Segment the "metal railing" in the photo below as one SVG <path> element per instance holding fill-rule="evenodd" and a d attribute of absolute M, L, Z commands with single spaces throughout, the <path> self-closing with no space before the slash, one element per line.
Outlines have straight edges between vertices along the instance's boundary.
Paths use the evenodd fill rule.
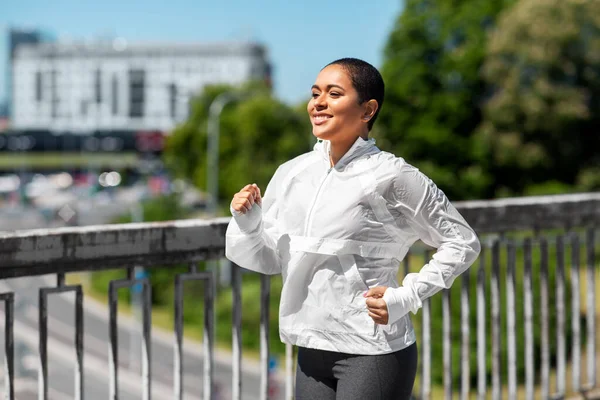
<path fill-rule="evenodd" d="M 600 314 L 596 294 L 598 281 L 596 253 L 600 248 L 597 244 L 597 231 L 592 227 L 580 232 L 539 236 L 519 239 L 496 237 L 484 241 L 477 265 L 457 279 L 450 290 L 443 290 L 441 296 L 425 300 L 421 313 L 421 321 L 415 321 L 420 331 L 421 361 L 419 397 L 425 399 L 442 397 L 432 393 L 432 368 L 436 368 L 432 362 L 432 337 L 442 337 L 443 397 L 452 398 L 453 393 L 463 400 L 475 395 L 478 399 L 501 399 L 532 398 L 552 399 L 580 395 L 587 399 L 598 388 L 599 376 L 596 321 Z M 436 315 L 443 320 L 435 332 L 431 309 L 434 302 L 441 311 Z M 452 348 L 460 348 L 458 368 L 453 362 Z M 580 299 L 582 294 L 581 275 L 585 276 L 585 308 Z M 459 321 L 453 321 L 452 307 L 457 307 Z M 476 365 L 471 360 L 471 353 L 476 353 Z M 454 379 L 456 373 L 460 377 L 459 384 Z M 550 280 L 549 271 L 553 271 L 554 278 Z M 518 373 L 518 365 L 522 365 L 522 372 Z M 584 260 L 580 259 L 580 253 L 585 253 Z M 570 380 L 565 372 L 571 370 Z M 404 265 L 407 274 L 409 261 Z M 567 252 L 571 262 L 565 261 Z M 585 320 L 585 333 L 581 327 Z M 582 368 L 585 359 L 585 376 Z M 567 290 L 572 295 L 567 299 Z"/>
<path fill-rule="evenodd" d="M 457 208 L 482 236 L 482 253 L 477 263 L 457 280 L 453 287 L 424 302 L 423 309 L 413 318 L 420 340 L 420 369 L 414 395 L 418 398 L 450 398 L 458 393 L 463 400 L 475 394 L 479 400 L 491 395 L 493 399 L 525 397 L 562 398 L 572 394 L 590 395 L 599 388 L 597 320 L 600 311 L 597 296 L 597 228 L 600 224 L 600 193 L 537 197 L 456 203 Z M 39 289 L 39 364 L 38 379 L 40 399 L 48 399 L 47 352 L 47 295 L 69 291 L 76 292 L 75 354 L 75 399 L 83 398 L 84 367 L 83 360 L 83 297 L 81 285 L 65 285 L 65 273 L 118 269 L 127 270 L 127 278 L 110 282 L 108 311 L 110 398 L 119 399 L 119 361 L 117 323 L 117 293 L 119 289 L 141 284 L 143 288 L 143 337 L 141 393 L 145 399 L 156 397 L 152 387 L 151 298 L 149 279 L 135 277 L 134 268 L 186 263 L 190 271 L 176 275 L 174 283 L 175 308 L 172 398 L 183 399 L 184 348 L 183 341 L 183 281 L 200 280 L 205 286 L 203 353 L 205 359 L 202 381 L 203 399 L 215 398 L 214 331 L 214 306 L 216 278 L 211 271 L 198 272 L 196 262 L 223 257 L 227 217 L 208 221 L 192 220 L 152 223 L 95 226 L 0 233 L 0 280 L 17 277 L 57 274 L 57 285 Z M 232 268 L 232 399 L 241 399 L 242 334 L 241 268 Z M 259 399 L 269 399 L 269 320 L 270 276 L 261 277 L 260 370 Z M 5 315 L 5 391 L 7 399 L 14 399 L 14 294 L 0 293 Z M 286 346 L 285 399 L 293 399 L 293 348 Z M 406 273 L 432 254 L 430 249 L 412 251 L 404 261 L 402 271 Z M 442 365 L 431 363 L 437 354 L 435 346 L 442 342 Z M 453 349 L 459 348 L 459 369 L 454 368 Z M 585 281 L 585 313 L 579 297 Z M 452 315 L 459 305 L 459 329 Z M 438 314 L 442 317 L 441 332 L 436 331 Z M 518 372 L 519 360 L 524 360 L 524 374 Z M 436 386 L 435 377 L 441 368 L 441 384 Z M 518 354 L 519 342 L 524 342 L 524 354 Z M 441 301 L 441 313 L 436 314 L 435 304 Z M 519 234 L 522 230 L 531 230 L 531 236 Z M 524 337 L 516 337 L 521 325 Z M 460 291 L 458 302 L 452 291 Z M 564 263 L 568 253 L 570 263 Z M 582 367 L 585 358 L 585 375 Z"/>

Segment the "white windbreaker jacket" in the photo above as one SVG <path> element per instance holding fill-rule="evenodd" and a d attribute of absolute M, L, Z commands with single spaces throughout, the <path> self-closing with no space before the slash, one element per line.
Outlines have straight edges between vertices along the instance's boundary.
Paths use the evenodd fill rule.
<path fill-rule="evenodd" d="M 383 354 L 400 350 L 415 342 L 415 336 L 408 312 L 416 313 L 424 300 L 444 288 L 449 288 L 456 277 L 466 270 L 477 258 L 480 248 L 476 234 L 430 179 L 402 159 L 378 149 L 373 139 L 367 140 L 360 138 L 334 167 L 330 167 L 328 141 L 319 141 L 312 151 L 285 163 L 278 168 L 265 191 L 261 207 L 255 204 L 247 214 L 233 213 L 226 235 L 226 257 L 242 267 L 266 274 L 282 274 L 283 286 L 280 302 L 280 337 L 283 342 L 305 347 L 354 354 Z M 430 261 L 417 273 L 408 274 L 399 287 L 397 280 L 398 269 L 409 248 L 418 239 L 438 249 Z M 383 298 L 388 306 L 389 325 L 377 325 L 368 315 L 364 293 L 374 286 L 389 286 Z"/>

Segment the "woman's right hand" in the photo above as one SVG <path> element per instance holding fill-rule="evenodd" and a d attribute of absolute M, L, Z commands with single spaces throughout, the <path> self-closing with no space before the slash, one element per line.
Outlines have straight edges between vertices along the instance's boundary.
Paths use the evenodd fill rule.
<path fill-rule="evenodd" d="M 232 209 L 239 213 L 244 214 L 251 210 L 252 206 L 256 203 L 260 206 L 262 204 L 262 200 L 260 188 L 255 184 L 247 185 L 234 195 L 231 205 Z"/>

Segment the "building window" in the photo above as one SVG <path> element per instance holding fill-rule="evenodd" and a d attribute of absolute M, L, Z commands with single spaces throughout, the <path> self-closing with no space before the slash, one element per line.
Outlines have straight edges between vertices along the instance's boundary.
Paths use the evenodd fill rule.
<path fill-rule="evenodd" d="M 37 102 L 41 102 L 42 100 L 42 72 L 40 71 L 36 71 L 35 76 L 35 97 Z"/>
<path fill-rule="evenodd" d="M 58 118 L 59 99 L 58 92 L 58 71 L 54 70 L 50 71 L 51 93 L 51 118 Z"/>
<path fill-rule="evenodd" d="M 102 101 L 101 85 L 102 81 L 101 71 L 102 70 L 98 69 L 95 72 L 95 80 L 94 78 L 95 84 L 95 99 L 96 103 L 100 104 Z"/>
<path fill-rule="evenodd" d="M 111 102 L 112 114 L 114 115 L 118 115 L 119 108 L 118 99 L 118 79 L 116 75 L 113 75 L 111 85 L 111 95 L 112 97 Z"/>
<path fill-rule="evenodd" d="M 177 107 L 177 86 L 174 84 L 170 84 L 169 87 L 170 108 L 170 114 L 171 118 L 175 118 L 176 117 Z"/>
<path fill-rule="evenodd" d="M 136 69 L 136 70 L 129 70 L 129 116 L 133 118 L 138 118 L 143 117 L 144 111 L 145 89 L 145 70 Z"/>

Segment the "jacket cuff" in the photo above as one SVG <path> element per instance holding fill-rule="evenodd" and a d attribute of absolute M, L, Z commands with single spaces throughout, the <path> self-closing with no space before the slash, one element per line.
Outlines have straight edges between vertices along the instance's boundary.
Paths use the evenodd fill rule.
<path fill-rule="evenodd" d="M 250 210 L 250 211 L 244 214 L 236 211 L 230 206 L 230 211 L 233 217 L 241 232 L 248 234 L 254 233 L 259 227 L 262 220 L 262 210 L 259 205 L 255 203 Z"/>
<path fill-rule="evenodd" d="M 403 286 L 396 288 L 388 287 L 383 296 L 383 299 L 386 303 L 388 311 L 388 324 L 391 324 L 403 317 L 412 309 L 409 290 Z"/>

